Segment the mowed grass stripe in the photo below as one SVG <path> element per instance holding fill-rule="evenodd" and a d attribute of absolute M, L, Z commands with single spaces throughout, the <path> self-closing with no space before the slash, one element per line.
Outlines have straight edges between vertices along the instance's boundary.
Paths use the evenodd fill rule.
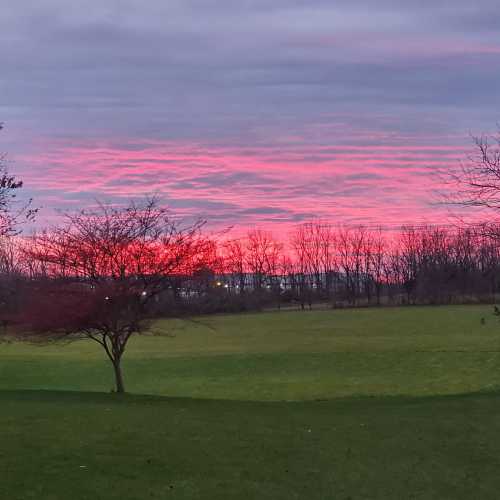
<path fill-rule="evenodd" d="M 133 393 L 238 400 L 303 400 L 328 399 L 353 395 L 420 395 L 453 394 L 497 389 L 500 385 L 500 353 L 455 352 L 451 353 L 414 353 L 334 353 L 229 355 L 145 360 L 141 359 L 127 360 L 124 365 L 128 390 Z M 23 361 L 3 360 L 0 369 L 0 389 L 14 389 L 73 390 L 109 392 L 112 388 L 112 373 L 106 360 L 82 361 L 78 363 L 65 360 L 35 360 Z"/>
<path fill-rule="evenodd" d="M 367 398 L 317 402 L 286 403 L 237 402 L 214 400 L 172 399 L 75 393 L 0 392 L 0 438 L 2 443 L 0 497 L 18 500 L 31 498 L 61 500 L 70 497 L 75 500 L 164 498 L 187 499 L 358 499 L 497 499 L 500 482 L 497 472 L 500 465 L 500 398 L 497 394 L 434 398 Z"/>
<path fill-rule="evenodd" d="M 133 339 L 124 357 L 124 373 L 128 390 L 134 393 L 241 400 L 297 400 L 328 399 L 353 395 L 418 395 L 449 394 L 496 389 L 500 384 L 500 325 L 490 306 L 455 306 L 272 313 L 204 317 L 195 322 L 175 320 L 157 322 L 150 335 Z M 86 341 L 42 347 L 23 344 L 0 345 L 0 389 L 24 389 L 108 391 L 112 388 L 112 372 L 103 352 L 94 343 Z"/>

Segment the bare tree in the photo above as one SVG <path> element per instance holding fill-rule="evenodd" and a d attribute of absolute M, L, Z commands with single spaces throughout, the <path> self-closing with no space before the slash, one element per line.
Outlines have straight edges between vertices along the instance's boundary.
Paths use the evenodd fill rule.
<path fill-rule="evenodd" d="M 419 236 L 418 228 L 411 226 L 405 226 L 400 235 L 398 243 L 399 245 L 398 254 L 400 259 L 399 266 L 399 270 L 402 283 L 406 296 L 407 304 L 415 302 L 415 293 L 420 262 L 421 248 L 421 240 Z"/>
<path fill-rule="evenodd" d="M 372 236 L 371 243 L 371 250 L 370 254 L 371 258 L 370 265 L 370 270 L 372 274 L 374 286 L 375 286 L 376 300 L 377 305 L 381 306 L 381 299 L 384 277 L 384 266 L 387 260 L 386 258 L 387 252 L 387 241 L 380 227 Z"/>
<path fill-rule="evenodd" d="M 178 285 L 179 277 L 187 277 L 207 265 L 206 258 L 208 241 L 200 232 L 202 223 L 195 223 L 183 228 L 153 199 L 139 205 L 134 203 L 123 209 L 102 205 L 92 212 L 83 211 L 67 215 L 63 224 L 32 238 L 26 251 L 30 258 L 43 264 L 44 275 L 30 282 L 27 301 L 21 320 L 22 331 L 32 332 L 36 339 L 43 341 L 70 339 L 91 339 L 102 347 L 113 366 L 117 392 L 121 393 L 125 391 L 121 367 L 121 361 L 131 335 L 145 332 L 153 315 L 159 297 Z M 175 311 L 161 311 L 165 316 Z"/>
<path fill-rule="evenodd" d="M 367 262 L 365 255 L 366 248 L 365 243 L 367 241 L 368 235 L 367 229 L 361 226 L 355 227 L 346 227 L 339 229 L 337 237 L 337 249 L 339 253 L 339 267 L 344 275 L 345 285 L 349 304 L 356 305 L 362 287 L 363 281 L 367 278 L 365 266 Z"/>
<path fill-rule="evenodd" d="M 236 288 L 239 294 L 244 294 L 246 287 L 246 262 L 247 258 L 245 245 L 241 239 L 233 239 L 225 242 L 223 246 L 224 256 L 224 271 L 229 277 L 231 288 Z"/>
<path fill-rule="evenodd" d="M 291 235 L 290 243 L 293 250 L 295 259 L 294 266 L 294 286 L 296 290 L 301 309 L 304 310 L 306 301 L 311 309 L 312 307 L 312 284 L 313 279 L 312 275 L 310 243 L 310 236 L 309 231 L 311 224 L 305 224 L 297 227 Z"/>
<path fill-rule="evenodd" d="M 19 200 L 18 195 L 19 191 L 23 186 L 23 182 L 9 173 L 6 164 L 6 155 L 0 153 L 0 237 L 11 236 L 20 232 L 22 224 L 28 221 L 33 220 L 38 210 L 33 208 L 31 198 L 24 202 Z M 0 122 L 0 131 L 4 127 Z"/>
<path fill-rule="evenodd" d="M 473 136 L 474 152 L 456 168 L 451 169 L 446 172 L 446 179 L 451 182 L 454 189 L 454 194 L 448 197 L 448 201 L 466 206 L 485 207 L 500 211 L 500 129 L 496 136 Z"/>
<path fill-rule="evenodd" d="M 23 186 L 23 182 L 8 172 L 6 161 L 6 155 L 0 153 L 0 324 L 1 328 L 0 337 L 7 335 L 7 326 L 15 312 L 19 297 L 19 281 L 21 277 L 20 261 L 18 250 L 18 242 L 15 238 L 21 231 L 23 223 L 34 220 L 37 210 L 32 207 L 32 200 L 21 201 L 18 195 Z M 0 123 L 0 130 L 4 129 L 2 123 Z"/>
<path fill-rule="evenodd" d="M 254 290 L 259 291 L 263 289 L 266 283 L 271 289 L 275 282 L 277 272 L 279 265 L 279 258 L 281 254 L 283 246 L 278 242 L 274 238 L 270 232 L 261 230 L 251 230 L 247 236 L 246 259 L 246 266 L 252 275 Z"/>

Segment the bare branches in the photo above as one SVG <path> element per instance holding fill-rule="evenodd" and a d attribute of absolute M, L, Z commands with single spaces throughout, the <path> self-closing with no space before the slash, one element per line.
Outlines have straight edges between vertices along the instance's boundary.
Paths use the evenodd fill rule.
<path fill-rule="evenodd" d="M 38 210 L 33 207 L 31 199 L 23 202 L 18 199 L 19 190 L 23 187 L 23 182 L 9 173 L 6 164 L 6 154 L 0 154 L 0 236 L 11 236 L 19 234 L 24 223 L 34 220 Z M 0 131 L 4 125 L 0 123 Z"/>
<path fill-rule="evenodd" d="M 266 285 L 266 281 L 269 280 L 267 286 L 272 287 L 273 283 L 273 278 L 277 273 L 279 262 L 279 258 L 283 249 L 283 245 L 276 241 L 270 232 L 261 230 L 252 230 L 247 234 L 246 245 L 246 265 L 253 278 L 253 287 L 259 291 Z"/>
<path fill-rule="evenodd" d="M 120 362 L 131 335 L 143 332 L 154 312 L 154 306 L 159 296 L 172 291 L 175 282 L 188 277 L 207 264 L 213 255 L 213 244 L 201 232 L 204 223 L 199 222 L 183 227 L 153 198 L 141 205 L 133 203 L 123 209 L 100 204 L 96 210 L 67 214 L 61 225 L 32 237 L 22 249 L 27 262 L 34 262 L 24 317 L 24 329 L 35 332 L 41 340 L 68 338 L 87 338 L 100 344 L 114 365 L 118 393 L 123 390 Z M 162 315 L 168 315 L 170 311 L 164 310 Z"/>
<path fill-rule="evenodd" d="M 474 152 L 468 156 L 467 160 L 463 162 L 456 168 L 446 172 L 446 179 L 454 190 L 453 194 L 447 197 L 447 202 L 472 207 L 482 207 L 496 210 L 500 210 L 500 130 L 496 136 L 484 136 L 472 137 Z"/>

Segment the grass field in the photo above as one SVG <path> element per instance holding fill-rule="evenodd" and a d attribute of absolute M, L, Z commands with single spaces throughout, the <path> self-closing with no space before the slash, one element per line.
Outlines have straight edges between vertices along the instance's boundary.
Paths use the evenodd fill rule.
<path fill-rule="evenodd" d="M 85 341 L 62 346 L 0 345 L 0 499 L 145 499 L 149 498 L 258 499 L 484 499 L 498 499 L 500 480 L 496 472 L 500 461 L 500 323 L 488 306 L 457 307 L 377 309 L 273 313 L 202 318 L 199 322 L 163 321 L 155 325 L 154 334 L 133 340 L 124 360 L 125 379 L 130 395 L 122 397 L 107 393 L 112 386 L 112 372 L 99 348 Z"/>

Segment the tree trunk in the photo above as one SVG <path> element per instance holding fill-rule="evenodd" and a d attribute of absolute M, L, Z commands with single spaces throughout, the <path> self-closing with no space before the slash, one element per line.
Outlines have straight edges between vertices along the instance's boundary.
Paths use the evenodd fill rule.
<path fill-rule="evenodd" d="M 113 365 L 115 377 L 116 393 L 120 393 L 121 394 L 125 393 L 125 390 L 121 368 L 121 359 L 120 359 L 113 361 Z"/>

